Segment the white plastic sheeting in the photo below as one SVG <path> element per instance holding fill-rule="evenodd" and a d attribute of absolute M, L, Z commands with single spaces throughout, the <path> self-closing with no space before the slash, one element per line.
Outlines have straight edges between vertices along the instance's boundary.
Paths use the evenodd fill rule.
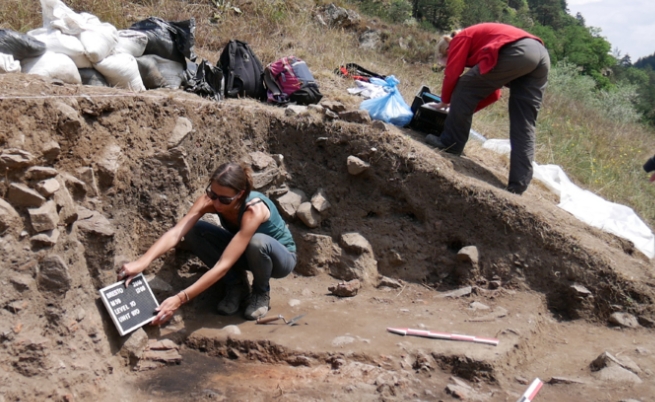
<path fill-rule="evenodd" d="M 578 219 L 592 226 L 629 240 L 634 244 L 636 248 L 649 258 L 653 258 L 655 254 L 655 237 L 650 229 L 638 216 L 632 208 L 623 205 L 610 202 L 591 192 L 580 188 L 571 181 L 559 165 L 539 165 L 533 161 L 533 178 L 542 182 L 552 191 L 560 197 L 559 207 L 571 213 Z M 491 139 L 482 144 L 484 148 L 490 149 L 502 154 L 507 154 L 512 150 L 508 139 Z"/>
<path fill-rule="evenodd" d="M 14 60 L 13 56 L 8 54 L 0 53 L 0 73 L 10 73 L 21 72 L 21 66 L 19 61 Z"/>
<path fill-rule="evenodd" d="M 381 97 L 387 95 L 388 93 L 383 86 L 372 83 L 362 81 L 358 80 L 355 80 L 356 88 L 348 88 L 347 90 L 350 94 L 359 95 L 367 99 L 372 99 Z"/>

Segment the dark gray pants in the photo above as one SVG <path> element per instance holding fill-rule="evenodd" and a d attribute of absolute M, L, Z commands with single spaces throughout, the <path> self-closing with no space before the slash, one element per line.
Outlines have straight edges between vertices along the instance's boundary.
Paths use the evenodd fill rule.
<path fill-rule="evenodd" d="M 245 271 L 250 270 L 253 274 L 253 292 L 261 293 L 270 291 L 269 282 L 270 278 L 281 278 L 287 276 L 294 268 L 296 264 L 296 254 L 291 252 L 277 240 L 265 234 L 256 233 L 251 239 L 244 253 L 229 271 L 222 280 L 228 286 L 235 286 L 241 283 L 245 278 Z M 179 243 L 178 248 L 189 251 L 198 257 L 210 268 L 215 265 L 233 237 L 231 233 L 220 227 L 204 221 L 198 221 L 194 226 L 185 236 L 183 241 Z"/>
<path fill-rule="evenodd" d="M 533 170 L 531 164 L 534 158 L 536 118 L 541 105 L 550 67 L 550 59 L 547 51 L 541 43 L 532 39 L 522 39 L 501 48 L 497 64 L 489 73 L 482 75 L 476 65 L 460 77 L 452 95 L 450 108 L 441 137 L 441 141 L 451 153 L 461 154 L 469 137 L 473 114 L 478 104 L 499 88 L 506 86 L 510 88 L 509 109 L 511 154 L 508 187 L 511 191 L 521 193 L 526 190 L 532 178 Z"/>

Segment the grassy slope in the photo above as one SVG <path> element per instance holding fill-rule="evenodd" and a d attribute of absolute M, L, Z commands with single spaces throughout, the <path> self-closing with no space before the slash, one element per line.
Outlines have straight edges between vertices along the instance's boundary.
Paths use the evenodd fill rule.
<path fill-rule="evenodd" d="M 366 20 L 348 30 L 326 28 L 315 22 L 314 13 L 319 6 L 331 3 L 323 0 L 281 0 L 233 1 L 241 10 L 241 14 L 216 6 L 227 1 L 215 0 L 182 1 L 178 0 L 70 0 L 65 3 L 74 10 L 90 12 L 122 29 L 148 16 L 157 16 L 169 20 L 180 20 L 195 17 L 197 22 L 196 39 L 196 54 L 212 62 L 217 61 L 222 45 L 229 39 L 237 38 L 249 42 L 264 64 L 285 55 L 293 54 L 307 60 L 326 95 L 352 103 L 356 102 L 345 91 L 351 84 L 331 73 L 335 67 L 346 62 L 355 62 L 380 73 L 396 75 L 401 80 L 400 91 L 409 103 L 420 86 L 426 84 L 438 93 L 442 76 L 431 71 L 436 36 L 409 26 L 393 26 L 374 20 Z M 655 187 L 649 184 L 641 166 L 655 151 L 655 136 L 652 130 L 633 124 L 623 124 L 608 118 L 598 111 L 591 110 L 552 90 L 547 95 L 539 120 L 537 162 L 560 164 L 574 181 L 609 200 L 631 206 L 650 224 L 655 224 L 655 208 L 652 201 L 655 196 Z M 41 26 L 40 4 L 37 0 L 5 0 L 0 5 L 0 27 L 25 31 Z M 501 101 L 477 114 L 474 120 L 474 128 L 490 138 L 506 138 L 508 125 L 505 101 Z M 359 50 L 357 36 L 368 27 L 383 30 L 384 44 L 381 51 Z M 400 41 L 409 45 L 401 49 Z M 336 5 L 345 5 L 337 0 Z M 468 152 L 477 152 L 475 147 Z"/>

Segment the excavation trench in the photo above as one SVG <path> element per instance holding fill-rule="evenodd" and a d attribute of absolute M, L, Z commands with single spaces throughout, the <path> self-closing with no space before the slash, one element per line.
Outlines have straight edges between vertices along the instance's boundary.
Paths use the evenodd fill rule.
<path fill-rule="evenodd" d="M 390 304 L 403 316 L 394 296 L 380 296 L 370 286 L 362 291 L 359 311 L 353 307 L 350 318 L 337 315 L 346 302 L 326 298 L 328 274 L 336 259 L 307 239 L 321 234 L 336 244 L 344 233 L 358 233 L 370 243 L 380 274 L 405 281 L 412 289 L 398 299 L 427 310 L 415 313 L 403 323 L 409 327 L 429 316 L 431 321 L 449 309 L 437 295 L 470 284 L 485 292 L 491 280 L 500 281 L 508 299 L 531 296 L 527 333 L 537 332 L 542 314 L 564 319 L 584 318 L 588 322 L 604 322 L 610 313 L 619 309 L 651 318 L 653 289 L 649 265 L 629 243 L 581 224 L 546 201 L 516 197 L 505 192 L 498 174 L 467 158 L 454 158 L 434 152 L 409 131 L 328 119 L 317 109 L 300 116 L 287 116 L 284 110 L 248 100 L 205 102 L 190 94 L 150 91 L 148 96 L 129 94 L 111 89 L 91 88 L 82 96 L 76 88 L 55 86 L 38 78 L 1 76 L 6 92 L 0 103 L 0 147 L 23 150 L 34 156 L 28 165 L 9 168 L 0 185 L 6 196 L 12 182 L 34 187 L 36 181 L 25 172 L 29 165 L 56 169 L 78 210 L 77 218 L 60 224 L 54 245 L 30 240 L 35 234 L 26 207 L 16 207 L 18 217 L 5 227 L 0 255 L 8 268 L 0 273 L 7 291 L 0 295 L 2 358 L 8 362 L 3 390 L 10 400 L 63 396 L 70 390 L 83 398 L 106 394 L 113 381 L 121 381 L 127 359 L 119 356 L 127 340 L 118 336 L 98 299 L 98 289 L 114 282 L 116 263 L 139 256 L 186 212 L 192 201 L 202 193 L 212 169 L 227 160 L 254 162 L 253 152 L 282 156 L 275 165 L 255 172 L 266 184 L 258 189 L 276 199 L 290 189 L 301 190 L 310 197 L 321 189 L 331 205 L 316 228 L 310 229 L 297 218 L 288 221 L 300 250 L 297 273 L 275 285 L 282 296 L 321 283 L 303 302 L 320 311 L 334 312 L 333 327 L 374 327 L 346 361 L 381 368 L 380 357 L 371 351 L 384 334 L 391 350 L 398 341 L 389 339 L 385 326 L 401 325 L 394 315 L 376 315 Z M 257 361 L 290 364 L 308 370 L 334 370 L 332 360 L 342 351 L 327 338 L 317 352 L 308 347 L 297 352 L 282 342 L 267 343 L 270 335 L 252 328 L 260 338 L 225 341 L 214 348 L 188 341 L 190 335 L 203 328 L 243 322 L 218 321 L 212 310 L 221 291 L 219 285 L 184 310 L 185 330 L 163 330 L 169 337 L 210 354 L 231 358 L 230 349 Z M 497 365 L 518 364 L 532 355 L 522 352 L 505 352 L 501 359 L 474 358 L 469 362 L 460 358 L 466 349 L 428 353 L 430 364 L 492 385 L 498 380 Z M 148 272 L 170 286 L 155 290 L 160 300 L 194 282 L 205 270 L 197 260 L 182 252 L 170 252 L 151 266 Z M 59 255 L 69 277 L 64 286 L 44 287 L 41 275 L 44 257 Z M 457 260 L 457 251 L 463 246 L 476 246 L 481 257 L 475 268 Z M 356 177 L 348 173 L 347 158 L 353 155 L 370 164 L 370 168 Z M 82 180 L 91 168 L 97 183 L 93 187 Z M 509 345 L 526 345 L 530 337 L 515 336 Z M 460 331 L 476 331 L 481 323 L 462 324 Z M 485 336 L 496 336 L 507 328 L 490 328 Z M 319 322 L 308 316 L 308 326 L 320 328 Z M 59 146 L 54 158 L 49 150 L 53 141 Z M 284 300 L 276 301 L 279 311 L 289 307 Z M 589 292 L 582 294 L 571 286 L 582 285 Z M 360 310 L 378 321 L 360 319 Z M 315 361 L 306 367 L 299 355 Z M 408 348 L 407 357 L 418 349 Z M 77 365 L 84 359 L 86 368 Z"/>

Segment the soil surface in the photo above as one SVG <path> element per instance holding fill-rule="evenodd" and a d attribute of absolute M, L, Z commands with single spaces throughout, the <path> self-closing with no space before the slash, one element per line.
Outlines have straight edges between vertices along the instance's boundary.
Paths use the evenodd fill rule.
<path fill-rule="evenodd" d="M 535 400 L 582 401 L 650 400 L 655 393 L 653 323 L 653 264 L 627 241 L 589 227 L 558 208 L 555 197 L 536 183 L 521 197 L 505 192 L 507 162 L 471 143 L 460 159 L 436 151 L 423 143 L 423 134 L 385 125 L 328 118 L 324 108 L 356 111 L 359 98 L 331 103 L 329 88 L 322 106 L 296 114 L 250 100 L 208 101 L 180 91 L 155 90 L 142 93 L 60 84 L 29 75 L 0 75 L 0 163 L 4 171 L 0 186 L 5 203 L 0 204 L 0 257 L 4 263 L 0 275 L 0 401 L 70 400 L 452 400 L 516 401 L 536 377 L 548 382 Z M 298 246 L 298 267 L 292 275 L 272 282 L 272 316 L 302 317 L 294 327 L 279 321 L 264 325 L 215 314 L 215 306 L 225 290 L 218 284 L 182 308 L 168 326 L 143 328 L 120 338 L 101 301 L 97 290 L 116 281 L 115 270 L 122 262 L 136 258 L 180 218 L 202 192 L 213 169 L 228 159 L 252 164 L 259 189 L 277 202 L 290 191 L 302 191 L 308 200 L 320 192 L 330 204 L 310 228 L 296 213 L 286 217 Z M 169 252 L 145 271 L 159 302 L 195 281 L 207 269 L 194 257 L 180 250 Z M 387 332 L 387 327 L 403 327 L 499 339 L 498 346 L 400 335 Z M 334 297 L 327 288 L 357 276 L 363 285 L 354 297 Z M 164 358 L 148 359 L 154 341 L 168 339 L 176 345 Z M 352 155 L 370 165 L 362 174 L 350 175 L 347 161 Z M 590 365 L 604 351 L 612 355 L 599 367 Z M 459 250 L 474 245 L 478 254 L 466 259 Z M 39 215 L 34 209 L 54 204 L 54 213 Z M 614 313 L 624 313 L 623 326 L 616 324 Z"/>

